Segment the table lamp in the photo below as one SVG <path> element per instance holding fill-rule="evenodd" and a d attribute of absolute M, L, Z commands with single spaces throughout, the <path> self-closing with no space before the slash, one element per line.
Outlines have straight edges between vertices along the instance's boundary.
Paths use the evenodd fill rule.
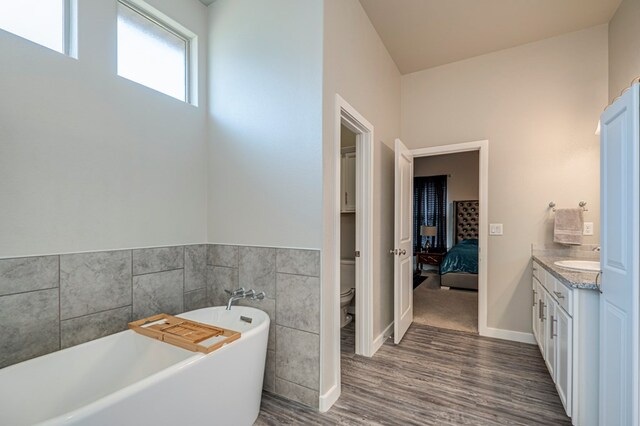
<path fill-rule="evenodd" d="M 437 228 L 434 226 L 426 226 L 422 225 L 420 231 L 420 235 L 427 238 L 424 250 L 428 252 L 431 246 L 430 243 L 430 238 L 428 237 L 435 237 L 437 234 Z"/>

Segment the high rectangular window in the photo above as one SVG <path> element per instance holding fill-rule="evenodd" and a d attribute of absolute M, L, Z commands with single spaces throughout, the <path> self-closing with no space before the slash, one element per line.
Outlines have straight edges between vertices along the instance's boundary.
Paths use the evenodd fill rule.
<path fill-rule="evenodd" d="M 71 0 L 23 0 L 15 1 L 3 0 L 0 12 L 0 28 L 36 43 L 62 53 L 69 53 L 70 11 Z"/>
<path fill-rule="evenodd" d="M 189 102 L 189 57 L 190 39 L 161 20 L 125 1 L 120 1 L 118 5 L 117 36 L 117 61 L 118 75 L 178 99 L 185 102 Z"/>

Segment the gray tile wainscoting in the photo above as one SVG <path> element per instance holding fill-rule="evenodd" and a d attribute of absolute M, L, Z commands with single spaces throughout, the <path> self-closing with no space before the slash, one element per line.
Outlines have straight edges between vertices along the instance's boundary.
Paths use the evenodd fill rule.
<path fill-rule="evenodd" d="M 194 245 L 136 249 L 7 259 L 0 259 L 0 368 L 124 330 L 130 321 L 158 313 L 178 313 L 210 306 L 225 305 L 229 296 L 223 291 L 244 287 L 266 292 L 266 298 L 261 301 L 244 300 L 238 303 L 264 310 L 271 318 L 264 382 L 264 389 L 317 409 L 319 396 L 320 251 L 245 246 L 201 244 Z"/>
<path fill-rule="evenodd" d="M 0 368 L 52 352 L 125 330 L 129 321 L 162 312 L 176 313 L 206 307 L 207 244 L 143 249 L 109 251 L 7 259 L 0 259 Z"/>
<path fill-rule="evenodd" d="M 264 389 L 312 407 L 317 408 L 319 399 L 320 263 L 320 250 L 307 250 L 225 245 L 210 245 L 207 256 L 208 271 L 207 284 L 207 299 L 210 305 L 224 305 L 229 297 L 223 290 L 233 290 L 241 287 L 267 293 L 263 301 L 241 300 L 237 304 L 255 307 L 265 311 L 271 317 L 271 323 L 264 381 Z"/>

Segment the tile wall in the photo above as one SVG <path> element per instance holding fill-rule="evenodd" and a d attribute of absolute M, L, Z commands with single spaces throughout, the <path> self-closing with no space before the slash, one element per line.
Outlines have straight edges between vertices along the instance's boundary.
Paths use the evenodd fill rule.
<path fill-rule="evenodd" d="M 208 306 L 225 305 L 228 297 L 224 291 L 244 287 L 266 292 L 267 297 L 262 301 L 240 301 L 241 304 L 258 307 L 269 314 L 271 321 L 264 386 L 266 390 L 313 407 L 318 407 L 320 336 L 320 251 L 223 245 L 202 245 L 179 246 L 8 259 L 0 259 L 0 368 L 124 330 L 130 321 L 158 313 L 175 314 Z"/>
<path fill-rule="evenodd" d="M 69 254 L 0 260 L 0 368 L 35 357 L 124 330 L 132 319 L 164 312 L 173 314 L 206 306 L 206 244 L 174 247 Z"/>

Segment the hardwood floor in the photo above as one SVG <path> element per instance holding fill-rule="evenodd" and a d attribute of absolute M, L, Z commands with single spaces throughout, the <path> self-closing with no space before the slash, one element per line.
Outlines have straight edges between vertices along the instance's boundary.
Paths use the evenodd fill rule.
<path fill-rule="evenodd" d="M 481 337 L 474 334 L 413 324 L 399 346 L 388 340 L 373 358 L 355 356 L 353 352 L 353 327 L 343 331 L 342 364 L 342 395 L 329 412 L 322 414 L 269 393 L 264 393 L 261 411 L 256 425 L 306 424 L 339 425 L 571 425 L 570 420 L 565 414 L 553 383 L 536 346 Z"/>

